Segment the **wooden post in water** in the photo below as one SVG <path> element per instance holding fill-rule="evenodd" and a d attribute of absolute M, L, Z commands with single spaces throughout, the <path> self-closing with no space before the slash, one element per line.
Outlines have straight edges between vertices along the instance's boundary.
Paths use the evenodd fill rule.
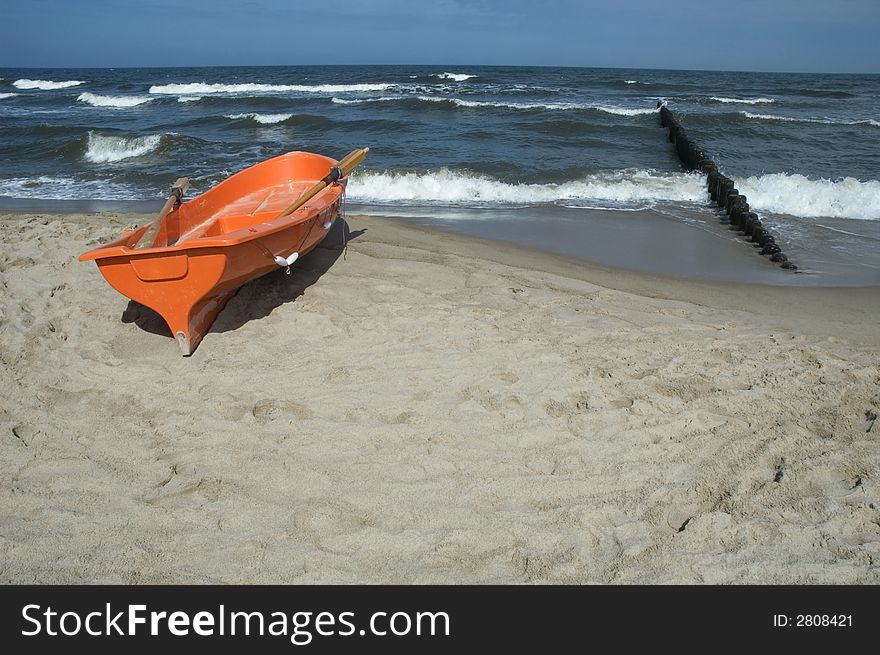
<path fill-rule="evenodd" d="M 746 196 L 740 194 L 731 179 L 721 173 L 715 163 L 690 137 L 679 121 L 664 103 L 658 103 L 661 126 L 668 129 L 668 137 L 684 167 L 689 171 L 701 171 L 707 175 L 707 187 L 711 200 L 729 216 L 730 229 L 741 231 L 752 243 L 761 248 L 760 254 L 770 256 L 771 262 L 780 263 L 781 267 L 790 270 L 796 270 L 797 266 L 790 262 L 776 243 L 775 238 L 761 222 L 757 214 L 753 212 L 748 204 Z"/>

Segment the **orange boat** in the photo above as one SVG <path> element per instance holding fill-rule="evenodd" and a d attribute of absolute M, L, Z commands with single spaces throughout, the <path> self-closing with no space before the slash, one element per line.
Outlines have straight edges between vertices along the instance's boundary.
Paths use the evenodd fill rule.
<path fill-rule="evenodd" d="M 158 312 L 165 320 L 185 356 L 191 355 L 227 301 L 248 281 L 282 267 L 288 267 L 323 240 L 338 215 L 349 173 L 365 158 L 368 149 L 356 150 L 339 162 L 325 156 L 303 152 L 291 152 L 253 166 L 234 175 L 203 194 L 181 204 L 181 198 L 189 183 L 184 177 L 176 182 L 167 203 L 154 222 L 123 233 L 118 239 L 80 255 L 80 261 L 94 260 L 107 282 L 123 295 Z"/>

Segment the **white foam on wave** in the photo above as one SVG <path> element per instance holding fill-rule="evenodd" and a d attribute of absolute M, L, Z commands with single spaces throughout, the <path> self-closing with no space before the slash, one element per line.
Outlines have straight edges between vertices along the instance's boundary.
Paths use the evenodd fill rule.
<path fill-rule="evenodd" d="M 310 85 L 283 85 L 254 83 L 232 84 L 212 84 L 201 82 L 193 83 L 156 85 L 150 86 L 149 93 L 154 94 L 170 94 L 181 95 L 204 94 L 248 94 L 296 92 L 309 93 L 333 93 L 382 91 L 395 86 L 389 83 L 369 84 L 352 84 L 348 85 L 334 84 Z"/>
<path fill-rule="evenodd" d="M 406 96 L 381 97 L 375 98 L 349 99 L 340 98 L 335 96 L 331 98 L 331 102 L 335 104 L 349 105 L 369 103 L 405 100 Z"/>
<path fill-rule="evenodd" d="M 193 96 L 181 96 L 177 98 L 177 101 L 181 103 L 196 102 L 202 99 L 202 96 L 198 95 Z"/>
<path fill-rule="evenodd" d="M 79 199 L 102 200 L 137 200 L 146 198 L 144 192 L 131 185 L 105 180 L 78 180 L 67 177 L 40 176 L 33 178 L 20 177 L 16 178 L 0 179 L 0 196 L 19 198 L 55 200 L 72 200 Z"/>
<path fill-rule="evenodd" d="M 631 108 L 619 107 L 599 106 L 595 106 L 594 109 L 607 113 L 618 115 L 628 116 L 645 115 L 657 113 L 660 108 Z"/>
<path fill-rule="evenodd" d="M 543 109 L 554 110 L 594 110 L 617 115 L 631 116 L 657 113 L 658 108 L 632 108 L 576 103 L 540 103 L 518 102 L 496 102 L 464 100 L 459 98 L 448 98 L 433 96 L 418 96 L 419 100 L 430 102 L 448 102 L 460 107 L 471 108 L 485 107 L 518 109 L 525 110 Z"/>
<path fill-rule="evenodd" d="M 625 204 L 661 201 L 694 202 L 706 202 L 705 176 L 695 174 L 673 173 L 666 174 L 642 170 L 632 170 L 588 175 L 581 179 L 555 184 L 513 184 L 501 182 L 488 177 L 444 169 L 425 172 L 359 172 L 352 177 L 348 189 L 351 200 L 379 203 L 394 203 L 466 205 L 528 205 L 549 203 L 586 202 L 602 202 Z"/>
<path fill-rule="evenodd" d="M 624 83 L 628 85 L 650 85 L 651 83 L 635 80 L 624 80 Z"/>
<path fill-rule="evenodd" d="M 94 163 L 112 163 L 127 159 L 141 156 L 156 150 L 160 144 L 162 135 L 150 135 L 138 137 L 133 137 L 110 135 L 101 135 L 89 130 L 86 151 L 84 155 L 85 160 Z"/>
<path fill-rule="evenodd" d="M 757 114 L 745 111 L 738 112 L 750 119 L 766 120 L 773 121 L 811 123 L 833 125 L 868 125 L 876 127 L 880 127 L 880 121 L 871 119 L 853 120 L 837 120 L 826 118 L 791 117 L 768 114 Z"/>
<path fill-rule="evenodd" d="M 444 72 L 433 75 L 437 78 L 445 80 L 452 80 L 458 82 L 464 81 L 478 77 L 472 74 L 458 73 Z"/>
<path fill-rule="evenodd" d="M 20 89 L 53 90 L 73 87 L 86 83 L 83 81 L 72 80 L 59 82 L 48 80 L 42 80 L 20 79 L 13 82 L 13 86 Z"/>
<path fill-rule="evenodd" d="M 0 99 L 4 99 L 17 96 L 21 94 L 15 93 L 0 93 Z"/>
<path fill-rule="evenodd" d="M 225 117 L 233 120 L 244 119 L 249 119 L 261 124 L 276 124 L 289 119 L 294 115 L 289 113 L 281 114 L 270 114 L 248 113 L 239 113 L 241 114 L 227 115 Z"/>
<path fill-rule="evenodd" d="M 471 100 L 453 97 L 420 95 L 416 96 L 400 95 L 402 96 L 385 96 L 373 98 L 348 99 L 336 97 L 331 98 L 331 103 L 349 105 L 383 102 L 404 101 L 415 99 L 423 102 L 434 103 L 444 103 L 463 108 L 497 108 L 523 110 L 593 110 L 616 115 L 629 116 L 652 114 L 658 112 L 659 108 L 635 108 L 564 102 L 557 103 L 521 102 L 498 102 Z"/>
<path fill-rule="evenodd" d="M 828 120 L 805 118 L 788 117 L 768 114 L 757 114 L 745 111 L 741 111 L 740 114 L 751 119 L 766 120 L 788 122 L 824 123 L 828 125 L 832 122 Z"/>
<path fill-rule="evenodd" d="M 746 104 L 750 105 L 775 103 L 776 99 L 761 97 L 748 99 L 712 96 L 711 95 L 710 100 L 721 103 L 730 104 Z"/>
<path fill-rule="evenodd" d="M 868 220 L 880 220 L 880 180 L 861 181 L 850 177 L 835 181 L 826 179 L 812 180 L 800 174 L 773 173 L 736 180 L 736 186 L 748 199 L 749 205 L 758 210 L 809 218 L 829 217 Z"/>
<path fill-rule="evenodd" d="M 144 104 L 152 101 L 152 98 L 143 96 L 107 96 L 94 94 L 86 92 L 79 95 L 77 100 L 96 107 L 129 108 Z"/>
<path fill-rule="evenodd" d="M 468 108 L 490 107 L 501 108 L 524 109 L 566 109 L 579 108 L 575 105 L 570 103 L 523 103 L 511 102 L 507 103 L 499 102 L 474 101 L 451 97 L 423 96 L 417 96 L 418 100 L 425 102 L 442 103 L 448 103 L 459 107 Z"/>

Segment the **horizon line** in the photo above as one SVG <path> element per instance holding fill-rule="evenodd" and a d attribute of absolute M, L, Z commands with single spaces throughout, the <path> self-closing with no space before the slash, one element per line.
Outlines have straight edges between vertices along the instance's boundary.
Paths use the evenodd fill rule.
<path fill-rule="evenodd" d="M 779 70 L 714 69 L 704 68 L 647 67 L 621 66 L 592 66 L 564 64 L 483 64 L 471 63 L 467 64 L 413 63 L 404 64 L 396 63 L 370 63 L 320 64 L 227 64 L 177 65 L 128 65 L 106 66 L 18 66 L 0 65 L 0 70 L 85 70 L 180 69 L 223 68 L 324 68 L 345 67 L 356 68 L 379 67 L 409 67 L 414 68 L 429 67 L 433 68 L 466 67 L 489 68 L 557 68 L 595 70 L 637 70 L 667 72 L 776 74 L 811 75 L 880 75 L 880 70 L 875 72 L 837 71 Z"/>

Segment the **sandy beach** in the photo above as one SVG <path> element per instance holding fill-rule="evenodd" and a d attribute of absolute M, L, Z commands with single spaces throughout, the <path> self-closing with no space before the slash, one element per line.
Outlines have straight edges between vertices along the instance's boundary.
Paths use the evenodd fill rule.
<path fill-rule="evenodd" d="M 118 214 L 37 214 L 2 214 L 0 314 L 0 581 L 7 583 L 798 583 L 879 583 L 880 577 L 880 367 L 880 295 L 877 288 L 795 288 L 687 280 L 623 271 L 492 241 L 423 229 L 404 221 L 350 216 L 351 238 L 345 253 L 337 238 L 322 245 L 285 275 L 282 270 L 250 283 L 232 299 L 192 357 L 183 359 L 155 313 L 130 303 L 106 284 L 94 265 L 76 262 L 77 255 L 146 217 Z"/>

